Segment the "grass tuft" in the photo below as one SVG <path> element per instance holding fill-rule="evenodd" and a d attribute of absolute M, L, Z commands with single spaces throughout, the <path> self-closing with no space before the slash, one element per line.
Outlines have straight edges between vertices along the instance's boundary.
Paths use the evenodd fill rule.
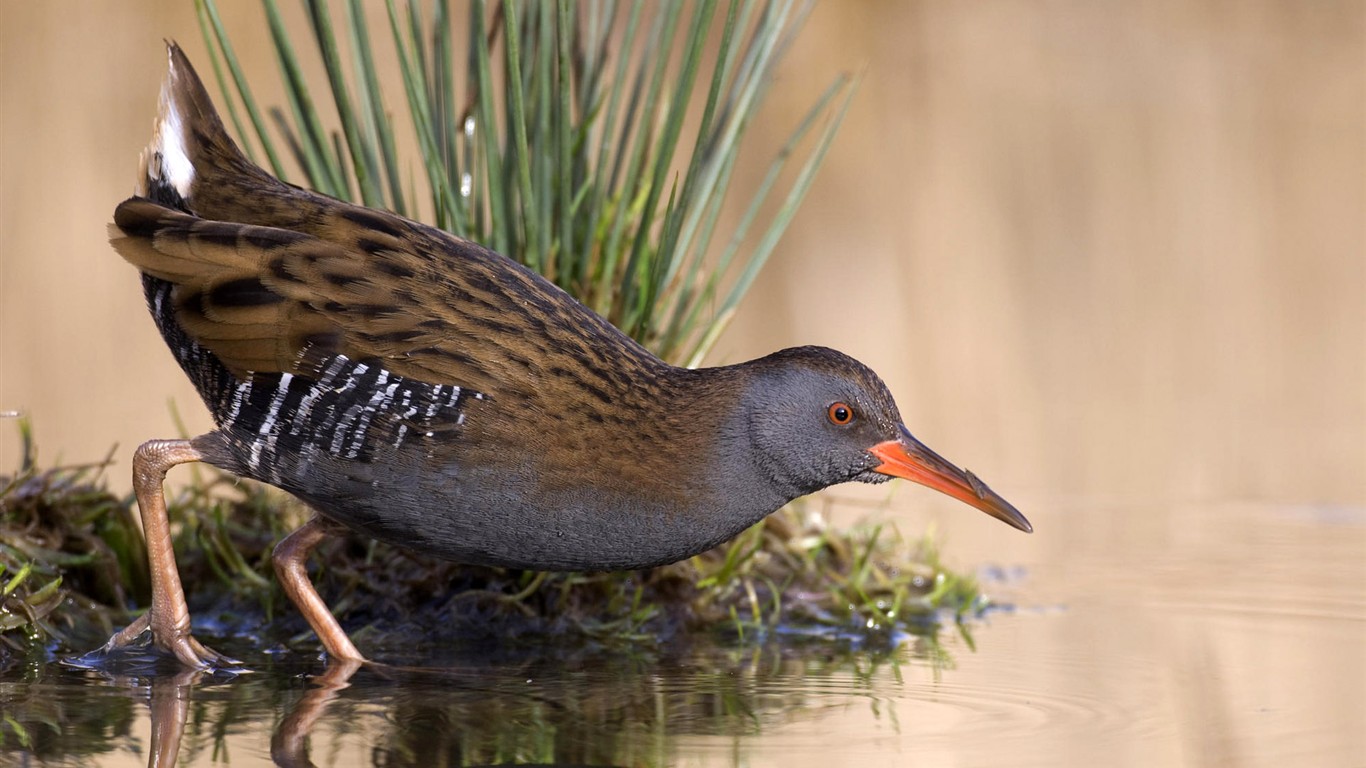
<path fill-rule="evenodd" d="M 856 83 L 850 75 L 837 76 L 801 117 L 742 206 L 743 216 L 726 232 L 720 214 L 733 193 L 732 173 L 786 49 L 806 18 L 811 3 L 794 0 L 701 0 L 690 4 L 641 0 L 473 0 L 462 25 L 443 0 L 425 17 L 420 3 L 386 0 L 384 20 L 367 18 L 364 3 L 349 0 L 335 19 L 326 0 L 305 0 L 311 53 L 284 23 L 275 0 L 264 0 L 265 20 L 280 68 L 288 109 L 270 111 L 276 131 L 269 131 L 212 0 L 196 0 L 202 28 L 228 115 L 247 149 L 259 144 L 272 170 L 285 179 L 289 158 L 308 186 L 327 194 L 427 220 L 537 270 L 669 362 L 698 366 L 726 326 L 802 202 L 850 104 Z M 418 155 L 415 164 L 399 157 L 394 108 L 406 109 Z M 326 73 L 326 90 L 305 82 L 301 61 L 315 55 Z M 386 102 L 379 86 L 382 71 L 397 72 L 403 97 Z M 369 34 L 386 26 L 389 46 L 381 50 Z M 404 168 L 417 168 L 417 178 L 403 182 Z M 404 189 L 424 189 L 423 200 Z"/>

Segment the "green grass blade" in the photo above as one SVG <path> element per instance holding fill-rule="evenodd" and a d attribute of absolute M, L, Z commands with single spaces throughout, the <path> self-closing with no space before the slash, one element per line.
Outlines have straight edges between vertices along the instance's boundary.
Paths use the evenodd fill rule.
<path fill-rule="evenodd" d="M 669 312 L 669 323 L 662 342 L 661 355 L 668 359 L 673 359 L 684 340 L 692 335 L 701 310 L 710 303 L 716 292 L 716 285 L 722 270 L 705 268 L 705 258 L 723 207 L 724 195 L 714 194 L 706 199 L 705 212 L 700 219 L 699 230 L 687 268 L 683 272 L 682 284 Z M 724 190 L 728 185 L 735 165 L 736 153 L 729 153 L 719 164 L 718 186 Z"/>
<path fill-rule="evenodd" d="M 557 117 L 558 103 L 551 90 L 555 88 L 557 47 L 554 40 L 556 7 L 551 0 L 544 0 L 531 7 L 536 12 L 528 14 L 525 24 L 526 36 L 522 57 L 525 62 L 522 68 L 526 78 L 525 91 L 528 95 L 528 147 L 547 148 L 528 153 L 535 206 L 534 217 L 539 223 L 540 242 L 535 245 L 541 265 L 540 272 L 554 281 L 557 270 L 557 241 L 558 229 L 555 224 L 555 207 L 556 193 L 553 186 L 556 178 L 557 142 L 552 139 L 552 126 Z"/>
<path fill-rule="evenodd" d="M 613 151 L 614 143 L 618 122 L 618 114 L 626 88 L 629 53 L 634 47 L 644 5 L 643 0 L 637 0 L 631 6 L 619 48 L 620 52 L 607 94 L 607 109 L 598 131 L 597 157 L 592 174 L 595 181 L 586 215 L 588 221 L 592 227 L 597 266 L 596 284 L 598 289 L 590 292 L 595 299 L 591 305 L 601 314 L 608 314 L 610 306 L 609 290 L 612 255 L 606 248 L 601 224 L 607 220 L 607 208 L 609 199 L 615 206 L 622 203 L 607 170 L 613 158 L 619 156 Z M 586 264 L 579 270 L 578 284 L 586 285 L 596 278 Z"/>
<path fill-rule="evenodd" d="M 285 115 L 284 111 L 278 107 L 272 107 L 267 111 L 276 129 L 280 133 L 289 153 L 301 167 L 305 167 L 305 151 L 293 126 Z"/>
<path fill-rule="evenodd" d="M 573 66 L 572 30 L 574 9 L 569 0 L 558 0 L 555 7 L 555 53 L 557 58 L 558 86 L 553 135 L 555 139 L 555 162 L 556 219 L 559 226 L 556 281 L 562 288 L 571 289 L 574 276 L 580 272 L 578 262 L 587 260 L 587 255 L 575 247 L 574 219 L 573 212 L 575 193 L 574 185 L 575 159 L 572 149 L 575 144 L 572 93 Z"/>
<path fill-rule="evenodd" d="M 487 244 L 495 250 L 515 258 L 513 247 L 516 240 L 516 224 L 510 214 L 511 199 L 504 175 L 504 164 L 497 142 L 492 75 L 493 68 L 489 37 L 485 22 L 486 11 L 484 0 L 475 0 L 471 7 L 471 42 L 475 52 L 474 87 L 477 93 L 474 126 L 477 144 L 483 155 L 481 175 L 485 182 L 485 190 L 489 213 L 489 225 L 484 231 Z"/>
<path fill-rule="evenodd" d="M 657 271 L 663 261 L 668 258 L 666 249 L 662 245 L 654 250 L 655 256 L 646 274 L 632 279 L 647 251 L 655 209 L 671 168 L 674 154 L 690 104 L 692 89 L 696 80 L 700 55 L 707 38 L 707 29 L 715 10 L 715 0 L 704 0 L 697 5 L 685 39 L 686 43 L 684 58 L 675 89 L 669 96 L 668 110 L 663 128 L 654 148 L 653 167 L 646 199 L 627 270 L 628 282 L 623 294 L 623 302 L 629 306 L 639 285 L 645 287 L 634 328 L 629 331 L 633 336 L 643 333 L 649 321 L 657 294 L 658 275 L 648 273 Z"/>
<path fill-rule="evenodd" d="M 520 200 L 521 240 L 523 247 L 519 249 L 519 260 L 540 272 L 544 272 L 546 255 L 541 243 L 540 222 L 536 215 L 525 215 L 529 211 L 537 211 L 537 205 L 531 179 L 531 162 L 526 129 L 526 100 L 520 56 L 522 43 L 520 39 L 522 30 L 517 2 L 505 2 L 502 7 L 506 18 L 504 40 L 507 94 L 507 124 L 510 130 L 509 164 Z"/>
<path fill-rule="evenodd" d="M 727 64 L 733 60 L 731 51 L 736 32 L 738 0 L 732 0 L 728 6 L 715 58 L 721 63 L 714 66 L 707 97 L 683 185 L 682 199 L 683 219 L 674 231 L 666 234 L 665 246 L 660 249 L 668 260 L 667 266 L 661 273 L 660 284 L 656 286 L 656 291 L 662 291 L 665 285 L 673 281 L 688 251 L 702 213 L 707 206 L 693 201 L 706 202 L 707 194 L 696 194 L 699 178 L 708 159 L 717 107 L 722 87 L 728 74 Z"/>
<path fill-rule="evenodd" d="M 352 188 L 351 179 L 347 169 L 347 165 L 343 163 L 339 163 L 335 168 L 340 177 L 339 179 L 340 189 L 344 190 L 348 193 L 341 196 L 346 199 L 353 199 L 353 196 L 349 193 Z M 345 157 L 347 150 L 344 145 L 342 137 L 340 133 L 334 131 L 331 135 L 332 145 L 332 151 L 336 157 Z"/>
<path fill-rule="evenodd" d="M 378 185 L 377 165 L 373 147 L 367 146 L 364 142 L 344 76 L 340 54 L 327 0 L 308 0 L 308 8 L 315 36 L 324 64 L 334 101 L 342 127 L 342 134 L 351 158 L 357 187 L 364 205 L 374 207 L 383 205 L 383 197 Z M 343 155 L 339 152 L 337 156 L 340 167 Z"/>
<path fill-rule="evenodd" d="M 843 98 L 830 119 L 780 208 L 720 308 L 718 328 L 710 334 L 712 340 L 695 348 L 689 358 L 691 364 L 696 364 L 709 350 L 711 344 L 728 323 L 738 305 L 769 256 L 809 189 L 814 176 L 849 108 L 853 95 L 857 89 L 857 81 L 842 76 L 826 93 L 785 147 L 775 164 L 785 162 L 785 156 L 806 131 L 814 117 L 835 94 L 842 90 Z"/>
<path fill-rule="evenodd" d="M 274 0 L 264 0 L 263 4 L 277 59 L 285 84 L 286 97 L 297 128 L 297 157 L 311 187 L 327 194 L 346 197 L 346 190 L 337 166 L 339 161 L 331 153 L 331 145 L 313 103 L 308 86 L 297 60 L 290 37 Z"/>
<path fill-rule="evenodd" d="M 230 42 L 224 29 L 215 4 L 212 0 L 197 0 L 197 6 L 206 16 L 213 31 L 218 48 L 229 71 L 250 120 L 275 175 L 280 178 L 285 178 L 285 172 L 268 134 L 265 124 Z"/>
<path fill-rule="evenodd" d="M 461 178 L 459 151 L 461 129 L 457 121 L 454 87 L 455 73 L 450 11 L 448 0 L 438 0 L 434 8 L 432 38 L 433 62 L 431 91 L 434 104 L 435 131 L 441 148 L 443 166 L 450 187 L 458 187 L 456 180 Z"/>
<path fill-rule="evenodd" d="M 236 134 L 239 138 L 241 147 L 247 156 L 253 163 L 257 163 L 255 151 L 252 142 L 248 140 L 250 135 L 244 128 L 236 103 L 228 89 L 221 63 L 215 36 L 210 24 L 203 0 L 196 0 L 196 16 L 217 84 Z"/>
<path fill-rule="evenodd" d="M 392 120 L 385 109 L 366 19 L 361 0 L 348 0 L 348 23 L 355 60 L 357 91 L 368 143 L 377 143 L 379 158 L 382 162 L 384 178 L 388 191 L 388 207 L 401 215 L 407 215 L 407 207 L 403 190 L 396 150 Z"/>
<path fill-rule="evenodd" d="M 786 142 L 770 166 L 737 225 L 726 247 L 708 273 L 702 278 L 705 284 L 702 294 L 709 297 L 716 295 L 721 280 L 729 271 L 731 264 L 796 146 L 805 136 L 839 91 L 844 81 L 838 79 L 815 104 Z M 733 315 L 734 309 L 763 264 L 758 247 L 749 256 L 741 276 L 732 287 L 729 299 L 716 309 L 716 319 L 711 323 L 722 327 L 711 329 L 689 355 L 689 365 L 696 365 Z M 693 302 L 681 324 L 684 329 L 690 329 L 697 323 L 702 302 Z M 774 235 L 772 227 L 780 227 L 776 216 L 767 235 Z M 830 127 L 831 136 L 837 127 L 837 123 Z"/>
<path fill-rule="evenodd" d="M 438 145 L 432 131 L 430 112 L 420 70 L 411 50 L 404 40 L 403 27 L 393 0 L 386 0 L 386 7 L 409 107 L 413 114 L 415 127 L 418 137 L 422 158 L 431 186 L 434 210 L 439 226 L 456 227 L 461 220 L 458 207 L 459 203 L 449 186 L 447 178 L 441 167 Z M 456 229 L 456 234 L 462 234 Z"/>
<path fill-rule="evenodd" d="M 614 272 L 604 276 L 610 287 L 621 252 L 621 243 L 629 228 L 634 229 L 641 217 L 650 215 L 643 208 L 645 198 L 651 190 L 642 187 L 650 155 L 654 148 L 655 122 L 668 63 L 672 55 L 675 39 L 674 33 L 682 7 L 678 2 L 664 5 L 658 14 L 645 50 L 652 55 L 641 55 L 636 78 L 637 87 L 628 106 L 626 127 L 629 127 L 638 105 L 640 118 L 636 126 L 622 186 L 622 203 L 614 211 L 615 219 L 608 241 L 608 264 Z M 637 273 L 632 269 L 635 265 L 629 264 L 615 280 L 620 283 L 614 298 L 614 311 L 607 317 L 621 328 L 629 328 L 635 325 L 633 298 L 634 289 L 630 282 Z M 642 102 L 640 90 L 644 89 Z"/>

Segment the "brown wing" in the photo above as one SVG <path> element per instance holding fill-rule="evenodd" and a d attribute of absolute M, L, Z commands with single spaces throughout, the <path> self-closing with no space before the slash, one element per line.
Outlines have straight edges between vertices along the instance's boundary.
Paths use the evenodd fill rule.
<path fill-rule="evenodd" d="M 173 283 L 177 320 L 191 337 L 212 351 L 239 377 L 252 372 L 308 373 L 300 358 L 304 350 L 344 354 L 353 359 L 377 359 L 393 373 L 432 383 L 455 384 L 484 391 L 529 394 L 535 382 L 524 380 L 532 348 L 546 344 L 523 331 L 547 323 L 533 314 L 590 314 L 578 307 L 538 297 L 519 303 L 508 298 L 527 277 L 514 270 L 493 270 L 495 256 L 472 245 L 456 275 L 451 273 L 452 254 L 432 252 L 436 244 L 425 238 L 401 238 L 387 232 L 341 223 L 330 228 L 338 239 L 327 239 L 286 229 L 204 219 L 133 197 L 117 207 L 112 242 L 121 255 L 145 273 Z"/>
<path fill-rule="evenodd" d="M 342 354 L 353 360 L 377 360 L 391 373 L 433 384 L 453 384 L 501 397 L 559 398 L 547 411 L 560 416 L 582 412 L 575 401 L 624 404 L 651 388 L 663 364 L 615 328 L 534 273 L 482 247 L 401 217 L 308 192 L 274 179 L 243 156 L 227 134 L 204 87 L 180 49 L 171 44 L 169 70 L 153 140 L 143 155 L 139 194 L 117 206 L 112 240 L 119 253 L 145 273 L 171 282 L 177 323 L 190 337 L 213 352 L 238 378 L 252 372 L 314 373 L 317 353 Z"/>

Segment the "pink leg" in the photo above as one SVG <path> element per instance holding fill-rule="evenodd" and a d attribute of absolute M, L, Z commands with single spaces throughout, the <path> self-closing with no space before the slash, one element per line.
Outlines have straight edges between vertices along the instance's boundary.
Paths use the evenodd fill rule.
<path fill-rule="evenodd" d="M 315 589 L 307 575 L 305 562 L 310 552 L 328 533 L 324 520 L 316 516 L 278 543 L 273 552 L 273 563 L 279 580 L 287 595 L 298 608 L 320 639 L 329 655 L 338 660 L 366 661 L 352 643 Z"/>
<path fill-rule="evenodd" d="M 130 644 L 150 628 L 154 645 L 172 652 L 186 667 L 203 668 L 219 664 L 233 665 L 238 663 L 200 644 L 190 633 L 190 616 L 175 560 L 163 489 L 165 474 L 172 466 L 202 460 L 202 456 L 188 440 L 154 440 L 140 445 L 133 458 L 133 483 L 141 515 L 147 547 L 152 587 L 152 605 L 144 615 L 110 638 L 104 648 L 108 650 Z"/>

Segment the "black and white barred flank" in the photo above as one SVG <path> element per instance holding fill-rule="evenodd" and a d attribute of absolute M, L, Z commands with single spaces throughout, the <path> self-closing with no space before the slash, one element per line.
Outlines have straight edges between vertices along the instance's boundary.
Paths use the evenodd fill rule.
<path fill-rule="evenodd" d="M 285 373 L 254 374 L 249 380 L 238 382 L 215 410 L 220 429 L 246 445 L 245 465 L 253 476 L 270 481 L 281 481 L 278 468 L 293 464 L 295 472 L 306 472 L 308 457 L 321 454 L 368 463 L 379 448 L 400 448 L 408 441 L 450 436 L 464 425 L 468 400 L 484 400 L 484 395 L 459 386 L 430 384 L 398 376 L 373 363 L 360 362 L 340 354 L 325 355 L 312 364 L 306 350 L 300 360 L 315 371 L 314 377 Z"/>
<path fill-rule="evenodd" d="M 342 354 L 320 354 L 307 349 L 300 353 L 300 365 L 312 375 L 284 373 L 253 373 L 245 381 L 233 375 L 212 353 L 187 335 L 175 320 L 171 283 L 144 275 L 144 286 L 150 311 L 173 353 L 205 402 L 221 432 L 243 451 L 239 459 L 248 475 L 277 484 L 288 475 L 303 475 L 311 458 L 321 454 L 368 463 L 379 448 L 400 448 L 410 441 L 452 436 L 465 424 L 467 401 L 486 399 L 484 394 L 460 386 L 431 384 L 392 374 L 376 363 L 356 361 Z"/>
<path fill-rule="evenodd" d="M 150 312 L 159 331 L 181 367 L 207 405 L 211 408 L 235 385 L 236 379 L 217 357 L 187 334 L 176 320 L 173 295 L 174 285 L 167 281 L 145 274 L 142 278 L 144 293 Z"/>

